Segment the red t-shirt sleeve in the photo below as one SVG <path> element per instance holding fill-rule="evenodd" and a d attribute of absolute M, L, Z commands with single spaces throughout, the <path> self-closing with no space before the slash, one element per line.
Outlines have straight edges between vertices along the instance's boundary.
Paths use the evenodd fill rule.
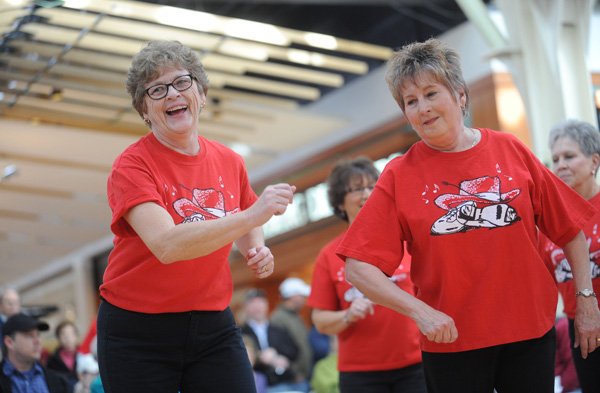
<path fill-rule="evenodd" d="M 108 179 L 107 188 L 107 193 L 109 205 L 113 213 L 112 218 L 111 229 L 115 235 L 122 236 L 127 236 L 132 234 L 132 229 L 123 217 L 131 208 L 145 202 L 154 202 L 166 209 L 162 199 L 157 189 L 156 183 L 147 167 L 133 158 L 126 156 L 121 156 L 116 162 Z"/>
<path fill-rule="evenodd" d="M 256 194 L 252 188 L 249 181 L 246 168 L 245 168 L 243 160 L 240 155 L 239 160 L 240 167 L 239 170 L 241 175 L 240 184 L 240 188 L 242 191 L 240 201 L 240 209 L 245 210 L 254 204 L 258 198 Z"/>
<path fill-rule="evenodd" d="M 386 275 L 391 276 L 400 264 L 404 254 L 403 242 L 407 240 L 406 231 L 396 207 L 394 195 L 394 180 L 392 171 L 384 171 L 377 184 L 372 194 L 362 208 L 335 252 L 344 260 L 349 257 L 371 264 L 380 268 Z"/>
<path fill-rule="evenodd" d="M 338 258 L 329 245 L 322 249 L 317 258 L 313 272 L 311 284 L 311 292 L 307 302 L 308 306 L 315 308 L 332 311 L 336 311 L 342 309 L 340 304 L 330 269 L 331 264 L 328 262 L 330 258 Z M 334 242 L 338 244 L 338 240 Z"/>
<path fill-rule="evenodd" d="M 532 188 L 532 200 L 536 223 L 538 227 L 548 238 L 561 247 L 573 239 L 595 213 L 595 208 L 548 169 L 531 153 L 526 149 L 524 156 L 529 160 L 528 165 L 535 187 Z"/>

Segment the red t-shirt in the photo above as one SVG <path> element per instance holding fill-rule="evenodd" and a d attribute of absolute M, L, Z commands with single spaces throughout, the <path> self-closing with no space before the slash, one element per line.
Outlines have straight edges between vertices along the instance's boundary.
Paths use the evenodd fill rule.
<path fill-rule="evenodd" d="M 576 305 L 576 299 L 575 295 L 576 290 L 572 272 L 563 250 L 552 242 L 546 237 L 541 234 L 540 239 L 545 260 L 550 269 L 554 272 L 555 277 L 564 302 L 564 313 L 571 319 L 575 319 Z M 595 214 L 584 228 L 584 233 L 589 247 L 591 276 L 594 292 L 600 294 L 600 234 L 598 233 L 600 222 L 600 194 L 597 194 L 588 201 L 598 209 Z"/>
<path fill-rule="evenodd" d="M 199 137 L 200 151 L 196 156 L 183 155 L 163 146 L 151 132 L 126 149 L 116 160 L 108 180 L 108 201 L 113 213 L 111 228 L 115 235 L 114 245 L 100 290 L 101 296 L 112 304 L 128 310 L 149 313 L 181 312 L 193 310 L 224 310 L 229 304 L 232 294 L 232 280 L 228 260 L 231 243 L 206 256 L 166 265 L 159 262 L 123 217 L 130 208 L 145 202 L 154 202 L 170 213 L 176 225 L 184 225 L 189 222 L 215 219 L 236 213 L 249 207 L 257 198 L 250 186 L 242 158 L 237 154 L 221 144 Z"/>
<path fill-rule="evenodd" d="M 338 334 L 339 343 L 338 356 L 338 369 L 343 372 L 388 370 L 406 367 L 420 362 L 419 332 L 414 321 L 386 307 L 374 305 L 374 314 L 354 323 Z M 321 251 L 317 259 L 313 273 L 310 296 L 307 303 L 310 307 L 333 311 L 348 309 L 355 298 L 365 296 L 347 281 L 344 274 L 345 264 L 334 252 L 343 237 L 343 233 L 326 245 Z M 400 265 L 394 272 L 391 278 L 400 288 L 412 294 L 413 286 L 410 280 L 410 256 L 407 252 Z"/>
<path fill-rule="evenodd" d="M 467 151 L 448 153 L 438 151 L 419 141 L 405 154 L 389 163 L 379 180 L 373 193 L 359 213 L 336 252 L 344 258 L 350 257 L 373 264 L 389 275 L 393 274 L 402 259 L 404 240 L 412 257 L 411 277 L 419 299 L 454 318 L 459 337 L 454 343 L 438 344 L 421 337 L 422 349 L 431 352 L 450 352 L 463 351 L 540 337 L 553 327 L 558 293 L 556 286 L 538 251 L 536 225 L 557 244 L 563 245 L 572 239 L 594 212 L 594 208 L 547 169 L 523 144 L 510 134 L 481 129 L 481 142 Z"/>

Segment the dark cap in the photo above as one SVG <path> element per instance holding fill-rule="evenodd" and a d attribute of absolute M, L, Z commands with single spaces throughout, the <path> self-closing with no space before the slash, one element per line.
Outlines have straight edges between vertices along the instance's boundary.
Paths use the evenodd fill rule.
<path fill-rule="evenodd" d="M 8 318 L 3 327 L 3 336 L 13 335 L 16 332 L 28 332 L 36 329 L 39 331 L 45 331 L 49 330 L 49 326 L 46 322 L 40 321 L 24 314 L 20 313 L 12 316 Z"/>
<path fill-rule="evenodd" d="M 247 291 L 245 298 L 246 302 L 253 299 L 259 297 L 267 299 L 267 295 L 265 291 L 263 289 L 257 288 L 252 288 Z"/>

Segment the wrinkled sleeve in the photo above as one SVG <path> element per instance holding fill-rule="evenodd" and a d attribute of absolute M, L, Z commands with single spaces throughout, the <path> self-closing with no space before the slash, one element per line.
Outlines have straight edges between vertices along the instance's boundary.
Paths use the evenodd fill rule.
<path fill-rule="evenodd" d="M 123 217 L 129 210 L 135 206 L 145 202 L 154 202 L 163 207 L 166 208 L 157 187 L 156 183 L 147 167 L 142 163 L 131 158 L 124 157 L 120 157 L 115 163 L 108 179 L 107 186 L 107 193 L 109 205 L 112 211 L 111 231 L 115 234 L 121 236 L 128 236 L 134 233 L 132 229 Z"/>
<path fill-rule="evenodd" d="M 542 233 L 548 237 L 552 242 L 562 247 L 574 238 L 577 233 L 582 229 L 590 218 L 596 214 L 596 208 L 583 198 L 547 168 L 527 149 L 524 153 L 532 176 L 533 188 L 531 197 L 534 211 L 536 224 Z"/>
<path fill-rule="evenodd" d="M 314 267 L 311 284 L 311 292 L 308 301 L 308 306 L 325 310 L 336 311 L 342 309 L 337 295 L 335 284 L 331 279 L 330 265 L 327 260 L 332 257 L 337 258 L 337 255 L 328 255 L 325 249 L 320 252 Z"/>
<path fill-rule="evenodd" d="M 403 228 L 401 216 L 397 209 L 398 204 L 395 195 L 394 172 L 385 170 L 380 178 L 373 192 L 351 225 L 343 240 L 336 250 L 341 259 L 351 258 L 366 262 L 378 267 L 387 275 L 391 276 L 401 262 L 404 254 L 403 242 L 406 238 Z"/>

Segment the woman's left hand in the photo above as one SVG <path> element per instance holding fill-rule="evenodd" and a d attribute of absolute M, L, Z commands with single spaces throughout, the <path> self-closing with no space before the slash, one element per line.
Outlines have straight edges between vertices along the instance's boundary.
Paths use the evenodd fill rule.
<path fill-rule="evenodd" d="M 246 257 L 247 261 L 247 265 L 254 271 L 257 278 L 265 278 L 271 275 L 274 271 L 274 257 L 271 252 L 269 248 L 265 246 L 261 246 L 249 249 Z"/>
<path fill-rule="evenodd" d="M 587 355 L 600 346 L 600 311 L 598 308 L 598 303 L 596 297 L 579 297 L 577 300 L 577 306 L 575 318 L 575 341 L 574 346 L 575 348 L 580 347 L 581 352 L 583 359 L 587 358 Z"/>

